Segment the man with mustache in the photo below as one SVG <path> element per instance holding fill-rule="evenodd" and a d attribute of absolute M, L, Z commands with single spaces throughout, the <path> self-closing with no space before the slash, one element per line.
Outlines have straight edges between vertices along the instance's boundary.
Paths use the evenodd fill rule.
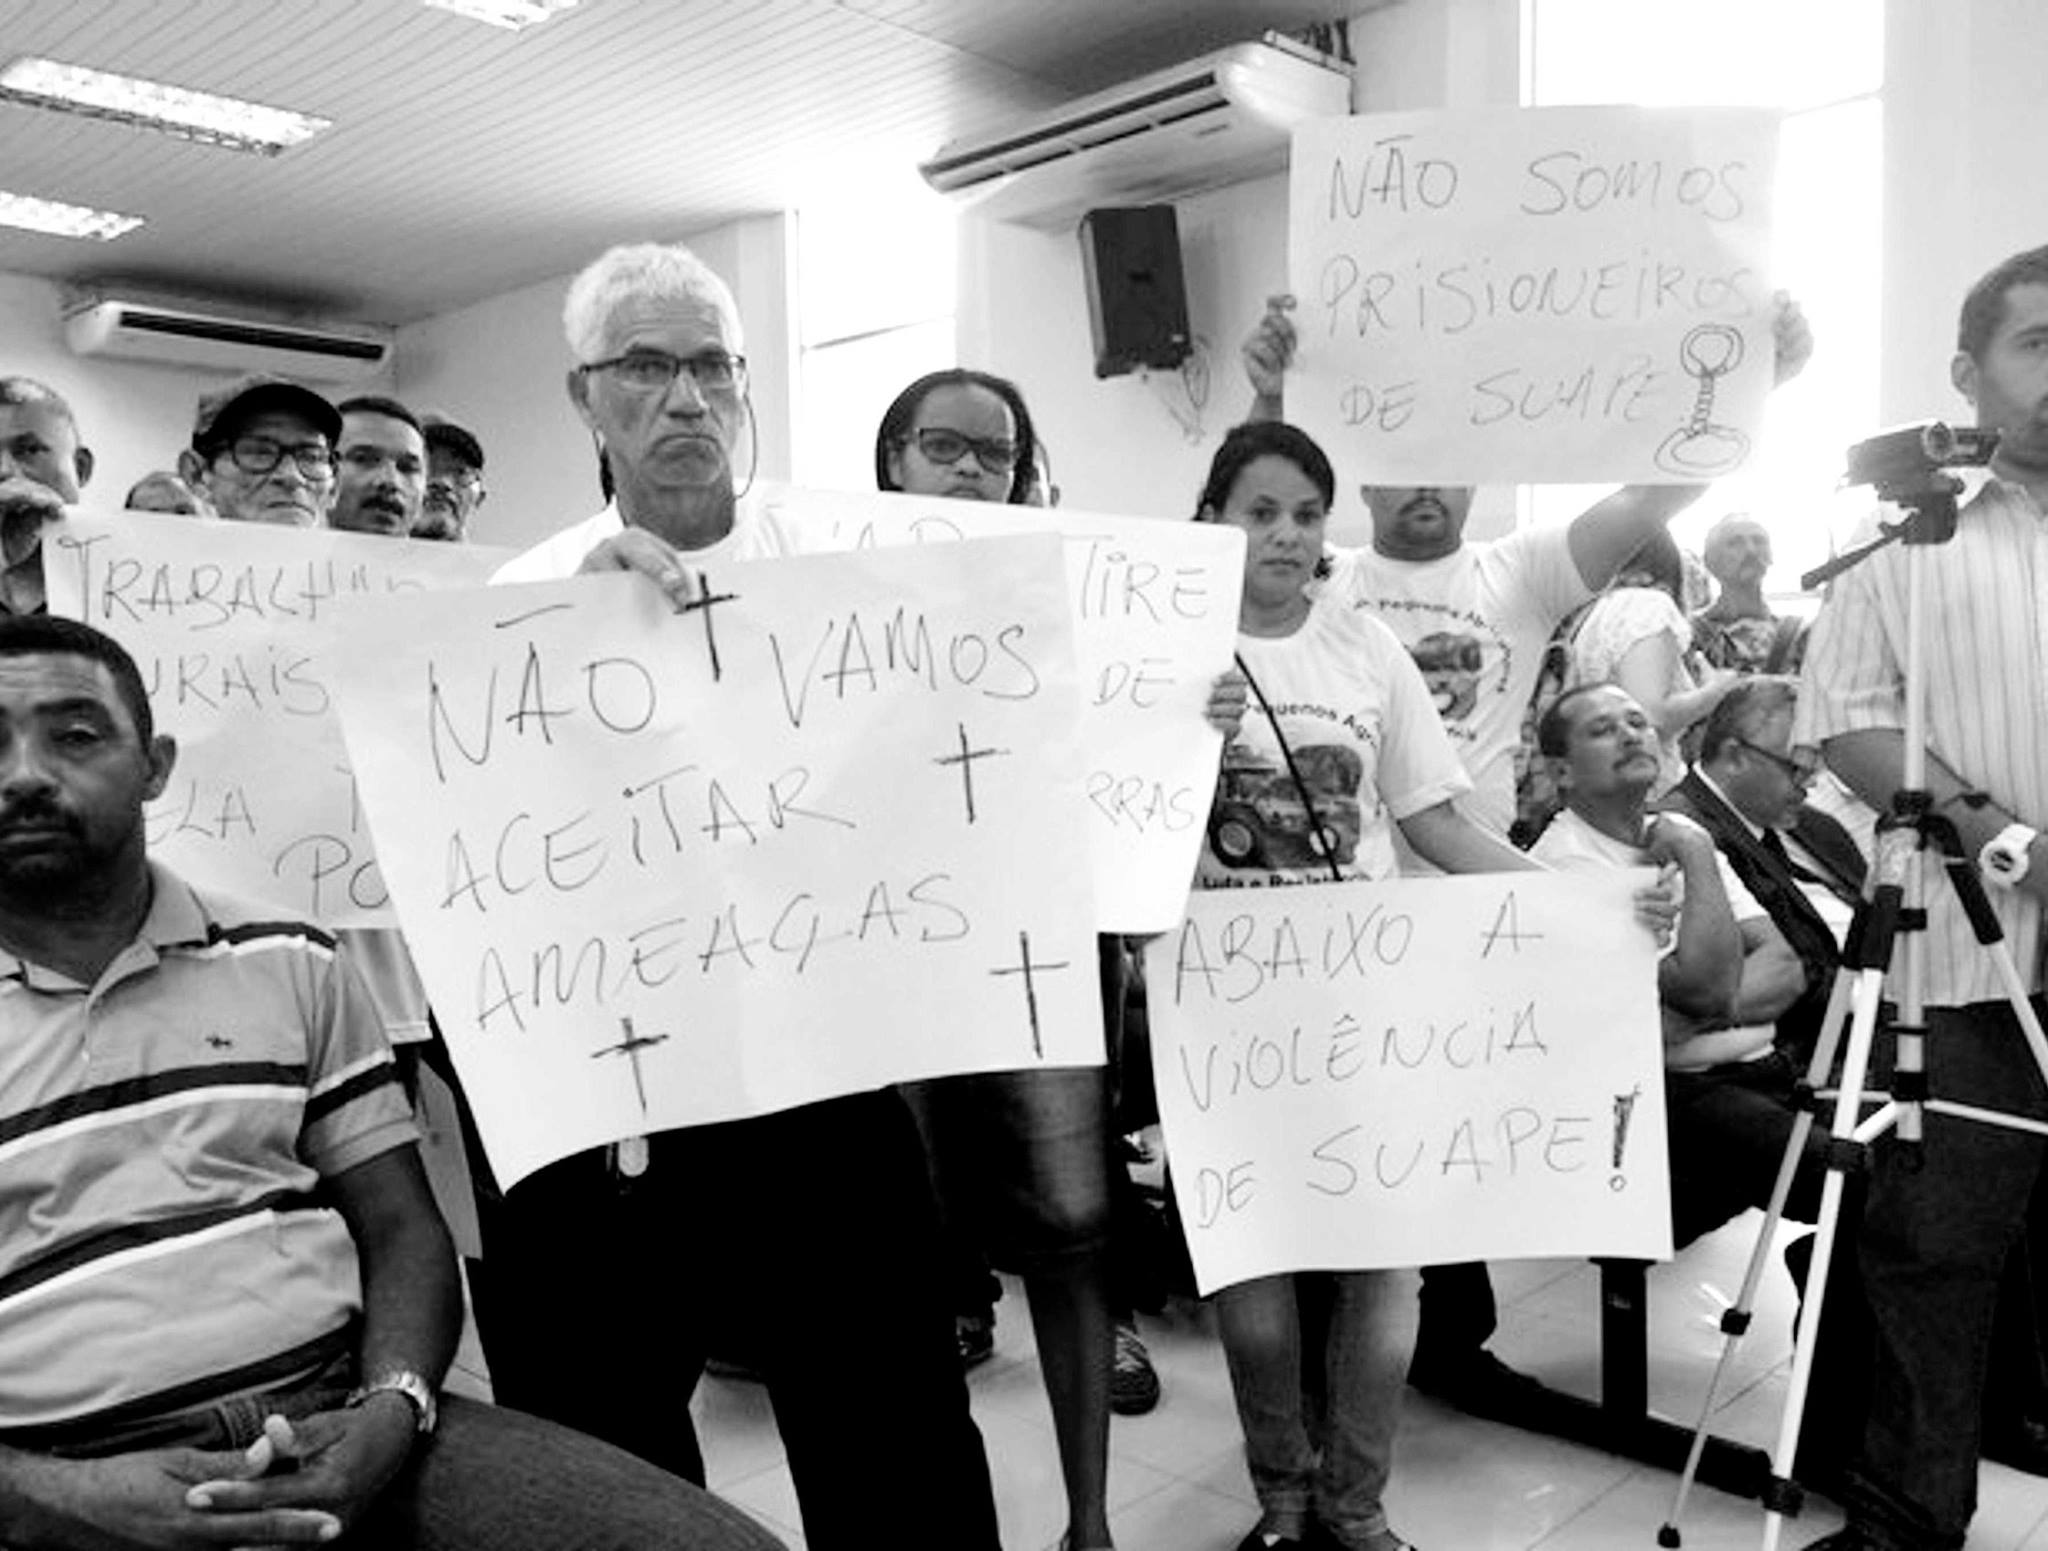
<path fill-rule="evenodd" d="M 0 1541 L 13 1547 L 345 1544 L 506 1551 L 592 1545 L 764 1551 L 775 1543 L 738 1512 L 621 1451 L 535 1419 L 437 1392 L 461 1329 L 461 1288 L 390 1056 L 359 983 L 324 931 L 197 890 L 147 856 L 143 809 L 170 777 L 177 749 L 157 732 L 136 664 L 113 639 L 71 619 L 0 618 L 0 1134 L 0 1414 Z"/>
<path fill-rule="evenodd" d="M 337 448 L 339 473 L 335 503 L 329 517 L 329 525 L 339 530 L 386 536 L 408 537 L 420 517 L 427 478 L 427 448 L 421 422 L 406 406 L 385 396 L 360 396 L 337 405 L 342 422 Z"/>
<path fill-rule="evenodd" d="M 1713 602 L 1693 616 L 1695 644 L 1711 665 L 1747 674 L 1797 672 L 1804 623 L 1794 616 L 1777 616 L 1769 607 L 1761 591 L 1773 560 L 1769 530 L 1745 512 L 1725 515 L 1708 530 L 1703 547 L 1703 564 L 1721 589 Z"/>
<path fill-rule="evenodd" d="M 428 478 L 421 510 L 412 530 L 413 537 L 459 542 L 467 538 L 467 523 L 488 496 L 482 479 L 486 460 L 480 441 L 469 429 L 445 419 L 430 415 L 422 418 L 428 459 Z"/>
<path fill-rule="evenodd" d="M 1904 778 L 1909 617 L 1917 608 L 1924 619 L 1926 794 L 1978 863 L 2020 980 L 2037 1013 L 2048 1011 L 2043 995 L 2043 910 L 2048 894 L 2048 663 L 2040 643 L 2048 504 L 2048 246 L 2011 256 L 1975 282 L 1962 305 L 1950 380 L 1999 440 L 1987 477 L 1962 505 L 1953 538 L 1936 546 L 1892 546 L 1836 579 L 1811 632 L 1793 740 L 1819 746 L 1832 770 L 1865 802 L 1885 812 Z M 1962 1546 L 1977 1502 L 1981 1404 L 2000 1278 L 2044 1171 L 2041 1135 L 1929 1112 L 1920 1149 L 1885 1136 L 1874 1147 L 1858 1260 L 1878 1337 L 1868 1410 L 1850 1473 L 1847 1528 L 1819 1543 L 1834 1551 L 1949 1551 Z M 1926 1086 L 1937 1099 L 2048 1120 L 2048 1096 L 1993 957 L 1980 944 L 1954 892 L 1937 876 L 1928 889 L 1923 976 Z M 1873 1088 L 1891 1084 L 1893 1048 L 1887 1039 L 1874 1051 Z"/>
<path fill-rule="evenodd" d="M 1683 814 L 1647 806 L 1660 769 L 1658 736 L 1645 710 L 1621 687 L 1605 683 L 1567 691 L 1544 713 L 1537 738 L 1566 804 L 1529 850 L 1534 858 L 1562 871 L 1655 864 L 1677 868 L 1681 893 L 1678 930 L 1659 968 L 1674 1239 L 1680 1247 L 1749 1207 L 1766 1205 L 1795 1120 L 1792 1065 L 1775 1047 L 1774 1020 L 1805 991 L 1805 968 L 1705 829 Z M 1817 1207 L 1826 1138 L 1815 1133 L 1786 1214 L 1796 1220 L 1811 1220 Z"/>
<path fill-rule="evenodd" d="M 1611 581 L 1640 545 L 1704 492 L 1705 485 L 1628 486 L 1589 508 L 1566 527 L 1531 528 L 1491 542 L 1467 544 L 1463 536 L 1475 488 L 1361 486 L 1374 535 L 1369 548 L 1332 553 L 1325 585 L 1386 623 L 1412 652 L 1426 639 L 1436 655 L 1453 650 L 1478 665 L 1466 693 L 1446 698 L 1440 714 L 1474 788 L 1457 802 L 1461 811 L 1491 832 L 1506 837 L 1516 816 L 1516 768 L 1526 712 L 1538 682 L 1546 645 L 1561 622 Z M 1484 1346 L 1497 1327 L 1497 1307 L 1483 1263 L 1423 1268 L 1420 1324 L 1409 1380 L 1418 1387 L 1476 1414 L 1510 1417 L 1545 1398 L 1538 1383 L 1508 1367 Z M 1248 419 L 1283 419 L 1284 380 L 1297 346 L 1290 296 L 1275 296 L 1241 352 L 1255 396 Z M 1772 315 L 1777 383 L 1797 375 L 1812 352 L 1811 333 L 1796 302 L 1780 294 Z"/>
<path fill-rule="evenodd" d="M 77 502 L 94 469 L 93 453 L 81 443 L 72 408 L 57 392 L 30 378 L 0 375 L 0 614 L 36 613 L 45 607 L 41 544 L 44 526 L 61 516 L 63 507 Z"/>

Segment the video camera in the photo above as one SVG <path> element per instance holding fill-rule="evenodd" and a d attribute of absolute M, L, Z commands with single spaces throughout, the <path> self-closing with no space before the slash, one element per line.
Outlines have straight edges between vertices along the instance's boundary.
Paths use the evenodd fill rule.
<path fill-rule="evenodd" d="M 1913 487 L 1926 484 L 1938 471 L 1955 467 L 1980 466 L 1989 462 L 1999 442 L 1997 431 L 1953 427 L 1938 421 L 1882 432 L 1848 449 L 1845 483 L 1879 487 Z"/>

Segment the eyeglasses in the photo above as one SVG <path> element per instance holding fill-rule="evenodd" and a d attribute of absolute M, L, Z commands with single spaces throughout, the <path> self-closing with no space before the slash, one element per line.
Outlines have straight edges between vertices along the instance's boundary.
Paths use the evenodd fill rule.
<path fill-rule="evenodd" d="M 949 428 L 929 427 L 915 431 L 905 438 L 906 443 L 914 441 L 923 457 L 936 464 L 951 466 L 971 452 L 983 469 L 992 475 L 1011 472 L 1017 464 L 1018 450 L 1014 444 L 1006 440 L 978 438 Z"/>
<path fill-rule="evenodd" d="M 721 351 L 709 351 L 687 358 L 652 349 L 637 349 L 616 357 L 582 365 L 577 370 L 584 374 L 609 370 L 622 387 L 635 392 L 668 391 L 680 373 L 687 372 L 698 389 L 710 391 L 730 391 L 742 383 L 747 365 L 743 357 Z"/>
<path fill-rule="evenodd" d="M 1795 785 L 1806 785 L 1813 780 L 1817 772 L 1811 764 L 1793 759 L 1762 747 L 1747 739 L 1738 738 L 1733 741 L 1746 750 L 1772 764 Z"/>
<path fill-rule="evenodd" d="M 238 470 L 253 477 L 272 474 L 288 455 L 304 479 L 316 482 L 331 478 L 335 470 L 334 453 L 324 442 L 305 442 L 288 447 L 270 438 L 252 435 L 233 438 L 223 449 Z"/>
<path fill-rule="evenodd" d="M 431 473 L 427 484 L 430 490 L 437 486 L 442 486 L 465 492 L 476 490 L 482 486 L 482 477 L 476 470 L 465 468 L 456 470 Z"/>

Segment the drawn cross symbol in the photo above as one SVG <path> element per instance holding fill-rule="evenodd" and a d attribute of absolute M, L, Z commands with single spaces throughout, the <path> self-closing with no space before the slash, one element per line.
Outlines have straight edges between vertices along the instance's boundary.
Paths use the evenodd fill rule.
<path fill-rule="evenodd" d="M 1065 970 L 1071 967 L 1070 961 L 1035 962 L 1032 957 L 1029 932 L 1019 930 L 1019 961 L 1016 965 L 993 968 L 989 972 L 995 976 L 1021 975 L 1026 997 L 1026 1007 L 1034 1055 L 1042 1060 L 1044 1054 L 1042 1035 L 1038 1012 L 1035 977 L 1038 973 Z"/>
<path fill-rule="evenodd" d="M 959 765 L 961 770 L 967 819 L 970 824 L 976 822 L 972 769 L 974 760 L 986 757 L 1006 756 L 1010 753 L 1009 749 L 992 747 L 972 748 L 964 724 L 957 724 L 959 752 L 936 758 L 934 762 L 940 766 Z"/>
<path fill-rule="evenodd" d="M 699 595 L 683 605 L 677 612 L 682 613 L 701 611 L 703 616 L 707 650 L 714 681 L 721 679 L 722 672 L 713 623 L 713 606 L 736 600 L 736 595 L 729 593 L 712 593 L 708 579 L 708 573 L 700 570 L 695 573 Z"/>
<path fill-rule="evenodd" d="M 644 1116 L 649 1109 L 641 1061 L 641 1052 L 666 1041 L 670 1035 L 636 1036 L 631 1016 L 623 1016 L 621 1020 L 624 1037 L 619 1044 L 592 1052 L 593 1059 L 609 1055 L 623 1055 L 630 1064 L 637 1095 Z"/>

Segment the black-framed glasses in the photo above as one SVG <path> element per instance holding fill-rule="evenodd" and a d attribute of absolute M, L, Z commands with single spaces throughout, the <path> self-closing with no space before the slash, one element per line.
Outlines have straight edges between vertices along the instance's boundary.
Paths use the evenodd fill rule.
<path fill-rule="evenodd" d="M 474 469 L 462 468 L 451 471 L 430 473 L 427 484 L 429 490 L 439 486 L 466 493 L 480 489 L 483 483 L 481 474 Z"/>
<path fill-rule="evenodd" d="M 1019 451 L 1013 442 L 997 438 L 979 438 L 945 427 L 927 427 L 910 433 L 905 442 L 914 441 L 923 457 L 936 464 L 951 466 L 971 452 L 984 471 L 992 474 L 1010 473 L 1016 466 Z"/>
<path fill-rule="evenodd" d="M 1813 780 L 1817 772 L 1813 766 L 1766 749 L 1748 739 L 1738 738 L 1734 742 L 1749 752 L 1762 758 L 1774 766 L 1795 785 L 1806 785 Z"/>
<path fill-rule="evenodd" d="M 333 477 L 335 470 L 335 455 L 325 442 L 303 442 L 288 446 L 266 436 L 247 435 L 234 438 L 222 449 L 237 469 L 250 476 L 265 476 L 273 473 L 288 455 L 304 479 L 315 482 Z"/>
<path fill-rule="evenodd" d="M 698 389 L 708 391 L 731 391 L 743 383 L 747 364 L 742 356 L 721 351 L 708 351 L 689 357 L 679 357 L 668 352 L 643 348 L 578 367 L 579 373 L 610 372 L 619 385 L 633 392 L 667 391 L 681 373 L 687 372 Z"/>

